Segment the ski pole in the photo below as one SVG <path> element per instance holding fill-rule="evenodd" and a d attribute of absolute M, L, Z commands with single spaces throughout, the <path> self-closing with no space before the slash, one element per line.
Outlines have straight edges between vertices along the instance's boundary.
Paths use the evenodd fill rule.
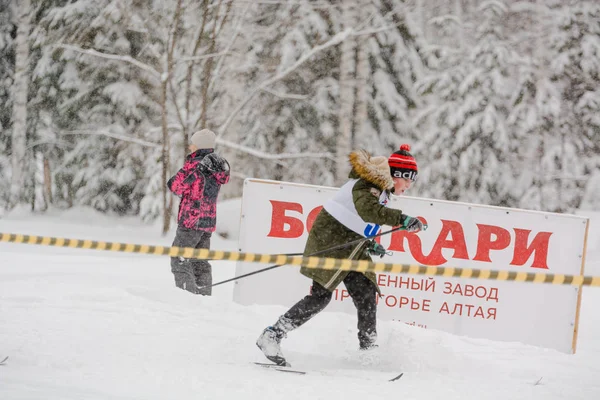
<path fill-rule="evenodd" d="M 249 276 L 268 271 L 269 270 L 286 265 L 287 264 L 277 264 L 265 268 L 235 277 L 206 286 L 199 288 L 199 290 L 216 286 L 222 284 L 241 279 Z M 324 250 L 308 255 L 309 256 L 314 256 L 326 253 L 334 249 L 324 249 Z M 297 253 L 293 256 L 302 256 L 304 253 Z"/>
<path fill-rule="evenodd" d="M 400 226 L 390 230 L 368 237 L 355 240 L 350 242 L 337 245 L 327 249 L 322 250 L 322 252 L 329 252 L 337 250 L 358 244 L 363 241 L 372 239 L 404 229 L 404 227 Z M 293 257 L 296 256 L 302 256 L 305 254 L 303 253 L 289 253 L 277 254 L 280 255 Z M 311 254 L 306 257 L 314 256 L 318 254 Z M 205 259 L 208 261 L 212 261 L 215 259 Z"/>
<path fill-rule="evenodd" d="M 395 232 L 395 231 L 402 230 L 405 228 L 402 226 L 400 226 L 389 230 L 366 238 L 362 238 L 346 243 L 322 250 L 316 252 L 306 256 L 309 257 L 325 254 L 335 250 L 351 246 L 355 244 L 360 244 L 371 239 Z M 286 265 L 287 264 L 277 264 L 268 267 L 245 274 L 222 281 L 209 285 L 198 288 L 200 289 L 209 288 L 226 283 L 237 280 L 260 273 Z M 303 253 L 294 253 L 293 255 L 287 254 L 290 256 L 303 255 Z"/>

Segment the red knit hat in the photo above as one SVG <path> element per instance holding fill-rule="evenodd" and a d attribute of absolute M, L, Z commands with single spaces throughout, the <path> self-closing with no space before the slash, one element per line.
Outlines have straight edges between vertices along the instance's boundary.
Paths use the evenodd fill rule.
<path fill-rule="evenodd" d="M 417 165 L 415 158 L 409 153 L 410 149 L 410 145 L 406 144 L 402 144 L 399 151 L 394 152 L 388 159 L 388 164 L 389 164 L 392 177 L 398 177 L 408 179 L 414 182 L 416 180 L 418 172 Z"/>

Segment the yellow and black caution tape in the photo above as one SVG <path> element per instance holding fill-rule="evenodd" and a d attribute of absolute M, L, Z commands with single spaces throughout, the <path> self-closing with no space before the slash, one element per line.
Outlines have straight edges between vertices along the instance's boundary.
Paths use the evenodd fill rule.
<path fill-rule="evenodd" d="M 399 264 L 327 258 L 248 253 L 178 247 L 153 246 L 149 245 L 109 242 L 5 233 L 0 233 L 0 242 L 6 242 L 86 249 L 170 256 L 179 256 L 198 259 L 238 261 L 269 264 L 304 266 L 310 268 L 332 270 L 349 270 L 363 272 L 367 271 L 462 278 L 539 283 L 545 283 L 557 285 L 592 286 L 600 287 L 600 277 L 591 276 L 523 272 L 500 270 L 483 270 L 479 269 Z"/>

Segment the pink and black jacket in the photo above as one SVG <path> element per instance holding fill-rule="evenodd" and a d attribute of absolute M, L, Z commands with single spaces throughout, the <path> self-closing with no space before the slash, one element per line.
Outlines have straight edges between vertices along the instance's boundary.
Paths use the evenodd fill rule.
<path fill-rule="evenodd" d="M 230 173 L 230 166 L 224 158 L 216 154 L 213 149 L 201 149 L 187 156 L 184 165 L 167 183 L 169 190 L 181 198 L 178 215 L 178 225 L 185 228 L 203 231 L 214 232 L 216 225 L 216 203 L 221 185 L 225 184 L 229 181 Z"/>

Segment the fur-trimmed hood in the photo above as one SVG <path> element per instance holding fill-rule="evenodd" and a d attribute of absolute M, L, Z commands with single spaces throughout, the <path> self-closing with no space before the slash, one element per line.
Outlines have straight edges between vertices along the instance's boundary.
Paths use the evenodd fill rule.
<path fill-rule="evenodd" d="M 387 158 L 382 156 L 371 156 L 366 150 L 358 150 L 351 153 L 350 152 L 349 159 L 352 169 L 350 173 L 350 178 L 360 178 L 374 184 L 382 190 L 390 190 L 394 187 L 394 183 L 390 171 Z"/>

